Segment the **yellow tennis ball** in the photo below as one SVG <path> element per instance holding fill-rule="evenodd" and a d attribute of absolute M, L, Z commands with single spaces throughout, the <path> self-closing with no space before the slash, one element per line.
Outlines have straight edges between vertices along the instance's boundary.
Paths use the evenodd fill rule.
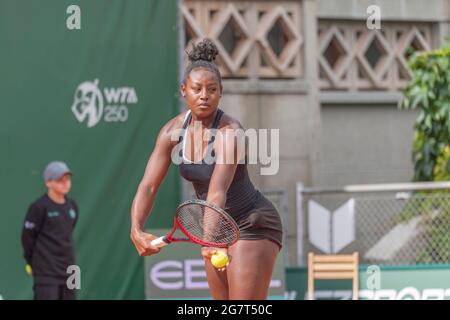
<path fill-rule="evenodd" d="M 212 255 L 211 260 L 212 265 L 217 268 L 221 268 L 225 267 L 228 262 L 228 255 L 226 254 L 222 251 L 218 251 Z"/>
<path fill-rule="evenodd" d="M 29 275 L 33 274 L 32 273 L 32 269 L 30 265 L 28 263 L 25 268 L 26 273 Z"/>

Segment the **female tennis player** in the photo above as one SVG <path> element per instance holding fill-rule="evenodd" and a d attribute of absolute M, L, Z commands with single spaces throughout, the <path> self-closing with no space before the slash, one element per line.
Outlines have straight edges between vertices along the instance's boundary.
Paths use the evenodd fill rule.
<path fill-rule="evenodd" d="M 215 248 L 202 247 L 201 253 L 204 258 L 207 278 L 213 299 L 266 299 L 275 261 L 282 245 L 282 227 L 279 215 L 273 204 L 256 189 L 249 178 L 246 162 L 236 156 L 233 161 L 216 161 L 212 163 L 205 160 L 205 154 L 209 154 L 217 159 L 224 159 L 226 152 L 233 151 L 237 156 L 237 139 L 215 138 L 211 135 L 209 141 L 194 141 L 194 137 L 204 137 L 199 131 L 207 129 L 215 129 L 223 133 L 222 137 L 226 137 L 226 131 L 242 129 L 239 122 L 223 112 L 218 106 L 222 93 L 222 82 L 220 72 L 213 61 L 219 52 L 211 40 L 206 39 L 196 45 L 188 55 L 190 62 L 185 71 L 183 82 L 180 89 L 189 110 L 178 115 L 163 126 L 158 135 L 154 149 L 148 161 L 145 171 L 134 198 L 131 210 L 131 238 L 140 256 L 156 254 L 161 249 L 149 243 L 158 237 L 144 232 L 144 225 L 152 209 L 159 186 L 165 177 L 172 160 L 171 154 L 174 148 L 182 146 L 180 152 L 183 160 L 179 166 L 180 175 L 192 182 L 198 198 L 211 203 L 225 210 L 236 221 L 240 231 L 240 239 L 225 250 L 232 259 L 225 272 L 221 272 L 212 265 L 210 260 Z M 179 140 L 173 139 L 174 130 L 185 129 Z"/>

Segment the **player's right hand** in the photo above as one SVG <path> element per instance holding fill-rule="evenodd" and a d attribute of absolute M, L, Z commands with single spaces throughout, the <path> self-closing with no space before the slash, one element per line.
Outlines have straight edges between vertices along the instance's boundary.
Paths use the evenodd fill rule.
<path fill-rule="evenodd" d="M 153 246 L 150 244 L 152 240 L 156 239 L 157 237 L 151 234 L 143 232 L 144 231 L 132 231 L 130 237 L 134 244 L 139 255 L 142 256 L 147 256 L 155 254 L 159 252 L 160 248 Z"/>

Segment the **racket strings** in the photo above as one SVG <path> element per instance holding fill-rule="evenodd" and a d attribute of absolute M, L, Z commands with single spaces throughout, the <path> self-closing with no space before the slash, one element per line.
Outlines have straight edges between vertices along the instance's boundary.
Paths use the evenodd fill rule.
<path fill-rule="evenodd" d="M 180 225 L 182 225 L 185 230 L 198 239 L 206 243 L 217 244 L 230 244 L 236 241 L 238 237 L 238 231 L 235 223 L 230 216 L 224 214 L 212 208 L 198 204 L 193 203 L 184 206 L 179 209 L 177 218 Z"/>

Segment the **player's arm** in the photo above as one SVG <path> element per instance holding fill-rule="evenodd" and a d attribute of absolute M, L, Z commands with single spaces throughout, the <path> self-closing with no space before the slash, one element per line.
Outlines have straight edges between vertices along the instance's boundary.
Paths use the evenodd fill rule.
<path fill-rule="evenodd" d="M 145 171 L 134 198 L 131 209 L 131 238 L 135 245 L 138 252 L 141 256 L 157 253 L 159 249 L 150 245 L 150 241 L 157 237 L 144 232 L 145 223 L 153 207 L 157 192 L 166 175 L 171 163 L 171 152 L 174 144 L 171 140 L 171 128 L 173 125 L 173 119 L 161 129 L 158 135 L 154 149 L 147 163 Z"/>
<path fill-rule="evenodd" d="M 236 125 L 231 125 L 221 129 L 221 134 L 217 134 L 214 144 L 214 148 L 216 155 L 216 163 L 210 182 L 208 190 L 207 201 L 212 203 L 222 208 L 225 207 L 227 192 L 232 181 L 238 164 L 238 142 L 237 137 L 233 134 L 233 130 L 229 129 L 237 129 Z M 201 253 L 204 258 L 210 259 L 216 250 L 215 248 L 203 247 Z M 220 251 L 227 252 L 223 247 Z M 230 159 L 233 161 L 225 161 Z M 210 227 L 214 227 L 212 223 Z"/>
<path fill-rule="evenodd" d="M 30 266 L 32 263 L 32 258 L 36 241 L 45 219 L 45 210 L 34 204 L 32 204 L 28 209 L 23 226 L 22 231 L 21 238 L 25 260 Z"/>
<path fill-rule="evenodd" d="M 216 163 L 210 182 L 208 190 L 207 201 L 213 203 L 221 208 L 225 208 L 226 198 L 226 194 L 234 176 L 238 163 L 238 139 L 233 130 L 240 128 L 237 124 L 231 124 L 219 130 L 221 134 L 217 134 L 214 143 L 214 148 L 216 155 Z"/>

